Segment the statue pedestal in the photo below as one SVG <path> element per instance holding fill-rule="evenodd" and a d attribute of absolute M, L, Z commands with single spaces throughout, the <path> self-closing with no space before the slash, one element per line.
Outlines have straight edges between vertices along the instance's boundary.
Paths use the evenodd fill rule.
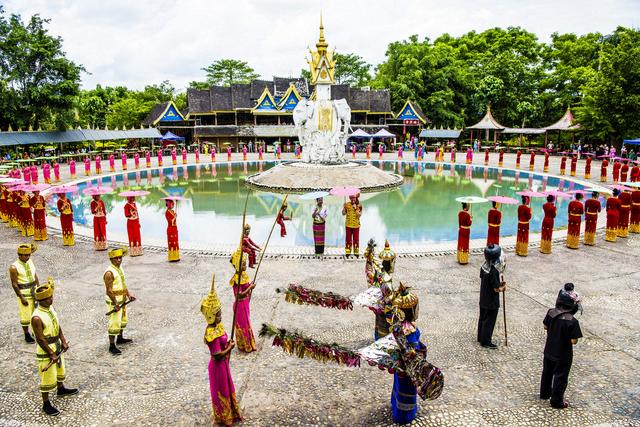
<path fill-rule="evenodd" d="M 402 176 L 384 171 L 367 163 L 353 162 L 329 165 L 300 162 L 283 162 L 264 172 L 246 177 L 245 182 L 248 186 L 257 190 L 280 193 L 294 193 L 298 194 L 321 190 L 328 191 L 332 188 L 340 186 L 357 187 L 362 193 L 394 190 L 404 182 Z"/>

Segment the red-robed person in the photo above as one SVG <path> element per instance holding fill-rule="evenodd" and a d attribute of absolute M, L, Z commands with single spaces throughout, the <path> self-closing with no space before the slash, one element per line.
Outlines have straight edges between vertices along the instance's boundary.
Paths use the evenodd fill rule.
<path fill-rule="evenodd" d="M 607 217 L 606 228 L 605 240 L 609 242 L 616 242 L 618 234 L 618 226 L 620 205 L 620 201 L 618 197 L 620 193 L 618 189 L 613 189 L 613 195 L 607 199 L 606 206 Z"/>
<path fill-rule="evenodd" d="M 46 222 L 46 213 L 45 208 L 46 206 L 46 202 L 43 196 L 41 196 L 39 191 L 34 191 L 33 195 L 30 199 L 30 204 L 33 209 L 34 227 L 34 240 L 39 241 L 44 241 L 48 239 L 47 233 Z"/>
<path fill-rule="evenodd" d="M 535 152 L 534 150 L 530 150 L 530 155 L 529 170 L 532 171 L 534 170 L 535 162 Z"/>
<path fill-rule="evenodd" d="M 521 158 L 522 152 L 521 150 L 517 150 L 516 159 L 516 169 L 520 169 Z"/>
<path fill-rule="evenodd" d="M 561 158 L 560 167 L 560 175 L 565 175 L 566 169 L 567 158 L 565 154 L 563 154 Z"/>
<path fill-rule="evenodd" d="M 620 173 L 621 175 L 621 182 L 627 182 L 628 175 L 629 171 L 629 167 L 628 162 L 629 161 L 625 160 L 621 167 Z"/>
<path fill-rule="evenodd" d="M 503 167 L 504 159 L 504 149 L 500 149 L 499 154 L 499 158 L 498 165 L 499 167 Z"/>
<path fill-rule="evenodd" d="M 284 202 L 281 207 L 277 215 L 276 222 L 280 227 L 280 231 L 281 237 L 285 237 L 287 233 L 286 230 L 286 226 L 284 222 L 284 221 L 289 220 L 291 220 L 291 217 L 286 217 L 286 211 L 288 207 L 287 203 L 285 202 Z"/>
<path fill-rule="evenodd" d="M 613 182 L 615 183 L 619 182 L 620 174 L 620 172 L 622 165 L 619 161 L 619 160 L 616 159 L 614 162 L 613 166 L 613 170 L 612 174 L 613 178 Z"/>
<path fill-rule="evenodd" d="M 0 182 L 0 220 L 6 223 L 10 220 L 9 219 L 7 204 L 6 197 L 7 199 L 7 193 L 8 193 L 5 186 L 3 186 Z"/>
<path fill-rule="evenodd" d="M 175 262 L 180 261 L 179 244 L 179 239 L 177 223 L 177 214 L 174 209 L 175 203 L 173 200 L 166 200 L 166 208 L 165 217 L 167 221 L 167 227 L 168 257 L 168 262 Z"/>
<path fill-rule="evenodd" d="M 629 232 L 637 234 L 640 233 L 640 189 L 637 188 L 632 191 L 631 196 L 631 212 L 630 217 Z"/>
<path fill-rule="evenodd" d="M 75 244 L 73 225 L 73 209 L 71 204 L 64 193 L 61 193 L 57 202 L 57 207 L 60 214 L 60 219 L 62 234 L 63 246 L 74 246 Z"/>
<path fill-rule="evenodd" d="M 630 173 L 630 181 L 633 182 L 637 182 L 639 179 L 640 181 L 640 167 L 637 165 L 635 165 L 631 168 Z"/>
<path fill-rule="evenodd" d="M 577 166 L 577 156 L 575 155 L 573 155 L 571 159 L 570 172 L 570 176 L 576 176 Z"/>
<path fill-rule="evenodd" d="M 629 229 L 630 214 L 631 204 L 631 195 L 630 191 L 624 190 L 626 191 L 621 191 L 618 197 L 620 201 L 619 216 L 617 233 L 618 237 L 624 238 L 628 237 Z"/>
<path fill-rule="evenodd" d="M 529 204 L 531 199 L 527 196 L 522 196 L 522 204 L 518 208 L 518 227 L 517 231 L 516 254 L 520 256 L 528 256 L 529 234 L 529 224 L 532 217 L 532 212 Z"/>
<path fill-rule="evenodd" d="M 243 252 L 247 253 L 249 258 L 248 263 L 250 268 L 254 268 L 257 258 L 257 253 L 261 251 L 261 249 L 250 237 L 250 232 L 251 228 L 249 224 L 245 224 L 244 230 L 244 234 L 242 248 Z"/>
<path fill-rule="evenodd" d="M 124 213 L 127 220 L 127 229 L 129 244 L 129 254 L 131 257 L 143 255 L 141 239 L 139 215 L 135 199 L 135 197 L 127 197 L 127 202 L 124 207 Z"/>
<path fill-rule="evenodd" d="M 104 203 L 99 194 L 93 194 L 91 203 L 90 204 L 91 213 L 93 214 L 94 248 L 97 251 L 102 251 L 107 249 L 106 225 L 107 225 L 106 210 Z"/>
<path fill-rule="evenodd" d="M 462 210 L 458 214 L 459 228 L 458 233 L 457 262 L 460 264 L 468 264 L 469 258 L 469 251 L 470 229 L 472 222 L 472 216 L 469 212 L 469 204 L 465 203 L 462 203 Z"/>
<path fill-rule="evenodd" d="M 486 167 L 489 163 L 489 150 L 487 147 L 485 150 L 484 163 L 484 164 Z"/>
<path fill-rule="evenodd" d="M 552 240 L 554 225 L 557 209 L 555 205 L 555 197 L 552 195 L 548 195 L 546 200 L 548 201 L 543 206 L 544 218 L 542 222 L 540 252 L 546 254 L 552 254 Z"/>
<path fill-rule="evenodd" d="M 590 179 L 591 171 L 592 156 L 587 156 L 586 161 L 585 159 L 584 178 L 586 179 Z"/>
<path fill-rule="evenodd" d="M 544 158 L 543 171 L 544 173 L 548 173 L 549 171 L 549 161 L 550 155 L 548 151 L 545 151 L 544 154 Z"/>
<path fill-rule="evenodd" d="M 602 161 L 601 165 L 600 182 L 606 182 L 607 180 L 607 170 L 609 162 L 608 161 L 605 157 Z"/>
<path fill-rule="evenodd" d="M 584 215 L 584 207 L 581 201 L 584 196 L 580 193 L 576 193 L 574 200 L 569 203 L 568 210 L 568 226 L 566 246 L 572 249 L 578 249 L 580 245 L 580 233 L 582 218 L 583 213 Z"/>
<path fill-rule="evenodd" d="M 21 191 L 19 203 L 20 209 L 20 214 L 22 221 L 22 235 L 26 237 L 34 236 L 34 221 L 30 201 L 30 197 L 25 191 Z"/>
<path fill-rule="evenodd" d="M 598 192 L 594 191 L 590 199 L 585 202 L 585 223 L 584 244 L 586 245 L 595 246 L 596 242 L 595 238 L 597 225 L 598 215 L 602 208 L 599 200 L 598 199 Z"/>
<path fill-rule="evenodd" d="M 500 233 L 500 229 L 502 214 L 499 209 L 499 203 L 494 201 L 492 203 L 492 209 L 489 210 L 488 215 L 488 225 L 487 246 L 492 244 L 499 245 Z"/>

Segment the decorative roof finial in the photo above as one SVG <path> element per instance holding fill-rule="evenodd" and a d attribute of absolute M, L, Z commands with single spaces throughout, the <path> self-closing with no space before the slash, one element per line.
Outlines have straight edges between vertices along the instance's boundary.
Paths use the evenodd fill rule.
<path fill-rule="evenodd" d="M 324 34 L 324 29 L 322 17 L 322 11 L 320 14 L 320 25 L 319 29 L 320 29 L 319 39 L 316 45 L 317 48 L 319 53 L 325 52 L 328 46 L 328 44 L 325 39 Z"/>

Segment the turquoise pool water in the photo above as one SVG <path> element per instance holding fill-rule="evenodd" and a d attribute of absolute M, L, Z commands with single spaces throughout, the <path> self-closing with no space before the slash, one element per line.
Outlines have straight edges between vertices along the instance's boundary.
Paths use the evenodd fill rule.
<path fill-rule="evenodd" d="M 169 167 L 163 169 L 134 171 L 111 177 L 94 178 L 79 185 L 80 193 L 71 196 L 76 222 L 91 227 L 92 217 L 89 207 L 91 198 L 81 193 L 87 185 L 113 187 L 116 191 L 103 197 L 108 213 L 108 231 L 126 234 L 126 220 L 123 212 L 125 200 L 116 193 L 127 189 L 144 189 L 150 191 L 149 195 L 137 199 L 142 229 L 142 238 L 165 239 L 166 222 L 164 217 L 165 203 L 161 198 L 170 195 L 181 195 L 186 199 L 177 203 L 178 222 L 181 244 L 195 243 L 199 245 L 230 244 L 238 241 L 246 189 L 243 184 L 243 177 L 274 166 L 274 162 L 242 162 L 231 164 L 224 163 Z M 360 197 L 364 207 L 360 238 L 361 247 L 372 237 L 382 243 L 386 238 L 393 244 L 426 244 L 457 239 L 457 214 L 461 206 L 454 198 L 467 195 L 485 196 L 502 195 L 520 198 L 514 193 L 529 188 L 540 191 L 560 188 L 566 191 L 583 188 L 578 184 L 555 177 L 545 177 L 524 171 L 498 170 L 494 168 L 440 165 L 424 162 L 373 162 L 375 166 L 404 175 L 405 183 L 398 189 L 391 192 L 365 194 Z M 293 195 L 288 198 L 290 220 L 286 222 L 288 235 L 282 238 L 277 227 L 271 244 L 278 246 L 313 246 L 311 214 L 315 205 L 315 201 L 304 201 Z M 252 225 L 251 235 L 256 242 L 264 242 L 274 221 L 283 196 L 279 194 L 252 192 L 249 197 L 246 222 Z M 327 246 L 342 246 L 344 239 L 344 218 L 341 214 L 342 197 L 327 196 L 324 201 L 328 211 L 326 238 Z M 471 238 L 486 238 L 489 203 L 472 206 L 474 222 L 471 231 Z M 501 235 L 515 235 L 517 228 L 517 205 L 504 205 Z M 534 199 L 532 203 L 533 216 L 530 230 L 539 232 L 543 216 L 542 207 L 545 199 Z M 567 201 L 559 199 L 556 228 L 567 224 Z M 52 209 L 58 197 L 52 195 L 50 202 Z"/>

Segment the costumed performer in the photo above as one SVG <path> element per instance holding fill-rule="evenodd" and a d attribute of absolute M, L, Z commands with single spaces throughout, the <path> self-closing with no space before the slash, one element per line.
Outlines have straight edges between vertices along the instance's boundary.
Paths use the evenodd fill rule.
<path fill-rule="evenodd" d="M 143 253 L 141 242 L 140 224 L 137 206 L 135 200 L 134 196 L 127 197 L 127 202 L 124 207 L 124 213 L 127 220 L 127 229 L 129 244 L 129 255 L 133 257 L 142 255 Z"/>
<path fill-rule="evenodd" d="M 235 422 L 243 421 L 236 397 L 234 385 L 229 366 L 229 355 L 235 345 L 234 341 L 229 340 L 222 323 L 221 304 L 215 289 L 215 276 L 213 276 L 209 294 L 201 300 L 200 310 L 207 322 L 204 334 L 204 343 L 208 347 L 210 358 L 208 366 L 209 384 L 212 406 L 212 414 L 213 422 L 227 426 L 231 426 Z"/>
<path fill-rule="evenodd" d="M 132 339 L 123 337 L 123 332 L 128 323 L 127 316 L 127 305 L 137 299 L 129 291 L 125 281 L 125 274 L 121 266 L 123 257 L 127 252 L 126 247 L 109 251 L 108 254 L 110 260 L 110 264 L 103 275 L 103 279 L 106 291 L 106 297 L 105 301 L 109 316 L 108 322 L 109 352 L 113 355 L 119 355 L 123 352 L 116 346 L 132 342 Z"/>
<path fill-rule="evenodd" d="M 492 208 L 488 212 L 488 224 L 487 247 L 491 244 L 499 245 L 500 234 L 500 230 L 502 214 L 499 209 L 500 205 L 498 202 L 492 201 Z"/>
<path fill-rule="evenodd" d="M 285 237 L 287 233 L 286 228 L 284 221 L 289 220 L 291 220 L 291 217 L 287 217 L 285 214 L 288 207 L 287 203 L 285 201 L 280 208 L 276 218 L 276 222 L 280 227 L 280 233 L 281 237 Z"/>
<path fill-rule="evenodd" d="M 463 265 L 468 264 L 469 258 L 470 227 L 471 227 L 473 218 L 469 211 L 469 203 L 462 203 L 462 209 L 458 214 L 459 229 L 458 230 L 457 255 L 457 262 Z"/>
<path fill-rule="evenodd" d="M 34 240 L 39 241 L 44 241 L 48 239 L 47 233 L 46 222 L 46 202 L 43 196 L 40 195 L 40 191 L 37 190 L 33 191 L 33 195 L 30 199 L 30 205 L 33 209 L 34 229 Z"/>
<path fill-rule="evenodd" d="M 598 217 L 598 215 L 602 208 L 600 201 L 598 199 L 599 194 L 597 191 L 593 191 L 590 199 L 585 201 L 585 221 L 584 244 L 586 245 L 595 246 L 596 242 L 596 237 L 595 239 Z"/>
<path fill-rule="evenodd" d="M 607 198 L 606 205 L 607 218 L 605 240 L 611 242 L 616 242 L 618 234 L 618 225 L 619 219 L 620 201 L 618 196 L 621 192 L 617 189 L 613 189 L 613 195 Z"/>
<path fill-rule="evenodd" d="M 61 412 L 50 402 L 49 393 L 56 389 L 56 397 L 63 397 L 78 394 L 78 388 L 66 388 L 63 383 L 66 378 L 65 353 L 69 347 L 68 343 L 63 333 L 58 316 L 52 305 L 53 301 L 54 287 L 53 279 L 49 278 L 48 283 L 36 286 L 34 293 L 38 306 L 34 311 L 31 318 L 31 324 L 37 344 L 36 349 L 36 356 L 40 378 L 40 390 L 43 402 L 43 411 L 50 416 L 57 416 Z"/>
<path fill-rule="evenodd" d="M 250 268 L 254 268 L 255 264 L 257 260 L 257 253 L 263 250 L 250 238 L 250 232 L 251 228 L 249 224 L 245 224 L 244 229 L 242 248 L 243 252 L 247 253 L 248 257 L 248 264 Z"/>
<path fill-rule="evenodd" d="M 359 240 L 360 220 L 363 209 L 362 205 L 359 200 L 359 192 L 358 194 L 349 196 L 350 200 L 343 205 L 342 214 L 345 218 L 345 254 L 348 258 L 353 253 L 357 258 L 359 255 Z"/>
<path fill-rule="evenodd" d="M 174 209 L 175 203 L 173 200 L 166 200 L 166 208 L 165 217 L 167 221 L 167 231 L 166 229 L 168 246 L 168 262 L 175 262 L 180 261 L 179 244 L 179 239 L 177 223 L 177 214 Z"/>
<path fill-rule="evenodd" d="M 315 254 L 316 256 L 323 255 L 324 251 L 325 239 L 325 235 L 326 219 L 328 214 L 326 209 L 323 205 L 323 198 L 321 197 L 316 199 L 316 206 L 312 214 L 313 225 L 312 227 L 314 239 Z"/>
<path fill-rule="evenodd" d="M 529 235 L 529 224 L 532 217 L 532 212 L 529 204 L 531 199 L 527 196 L 521 196 L 522 203 L 518 208 L 518 213 L 517 211 L 518 219 L 517 237 L 516 248 L 516 254 L 523 257 L 528 255 Z"/>
<path fill-rule="evenodd" d="M 566 247 L 573 249 L 578 249 L 580 245 L 580 236 L 582 217 L 584 213 L 584 207 L 581 201 L 584 196 L 580 193 L 575 193 L 575 199 L 570 202 L 568 206 L 568 225 Z"/>
<path fill-rule="evenodd" d="M 544 218 L 542 222 L 541 235 L 540 252 L 546 254 L 552 254 L 552 239 L 555 219 L 557 211 L 555 203 L 555 197 L 552 195 L 548 195 L 546 199 L 548 201 L 543 206 Z"/>
<path fill-rule="evenodd" d="M 640 233 L 640 189 L 636 187 L 631 194 L 631 208 L 630 217 L 629 232 L 636 234 Z"/>
<path fill-rule="evenodd" d="M 39 285 L 39 281 L 31 255 L 37 250 L 36 244 L 20 244 L 17 249 L 18 258 L 9 268 L 9 274 L 12 287 L 17 298 L 19 319 L 24 333 L 24 338 L 27 343 L 33 343 L 35 342 L 29 331 L 29 327 L 31 320 L 31 316 L 34 310 L 34 297 L 33 290 Z"/>
<path fill-rule="evenodd" d="M 99 194 L 93 194 L 91 203 L 90 204 L 91 213 L 93 214 L 94 248 L 97 251 L 102 251 L 107 249 L 106 226 L 107 225 L 106 210 L 105 205 Z"/>
<path fill-rule="evenodd" d="M 631 193 L 627 189 L 623 189 L 618 196 L 620 201 L 619 214 L 617 233 L 618 237 L 627 238 L 629 233 L 630 210 L 631 208 Z"/>
<path fill-rule="evenodd" d="M 236 329 L 236 337 L 239 351 L 249 353 L 257 350 L 250 320 L 250 301 L 255 284 L 251 282 L 249 277 L 246 272 L 247 255 L 239 248 L 232 256 L 231 262 L 235 270 L 235 272 L 229 283 L 233 288 L 235 298 L 233 309 L 235 313 Z M 239 276 L 240 270 L 242 274 Z"/>
<path fill-rule="evenodd" d="M 73 210 L 72 206 L 70 202 L 67 198 L 65 193 L 61 193 L 57 202 L 57 207 L 60 214 L 60 219 L 62 234 L 62 240 L 64 246 L 74 246 L 75 244 L 73 225 Z"/>

